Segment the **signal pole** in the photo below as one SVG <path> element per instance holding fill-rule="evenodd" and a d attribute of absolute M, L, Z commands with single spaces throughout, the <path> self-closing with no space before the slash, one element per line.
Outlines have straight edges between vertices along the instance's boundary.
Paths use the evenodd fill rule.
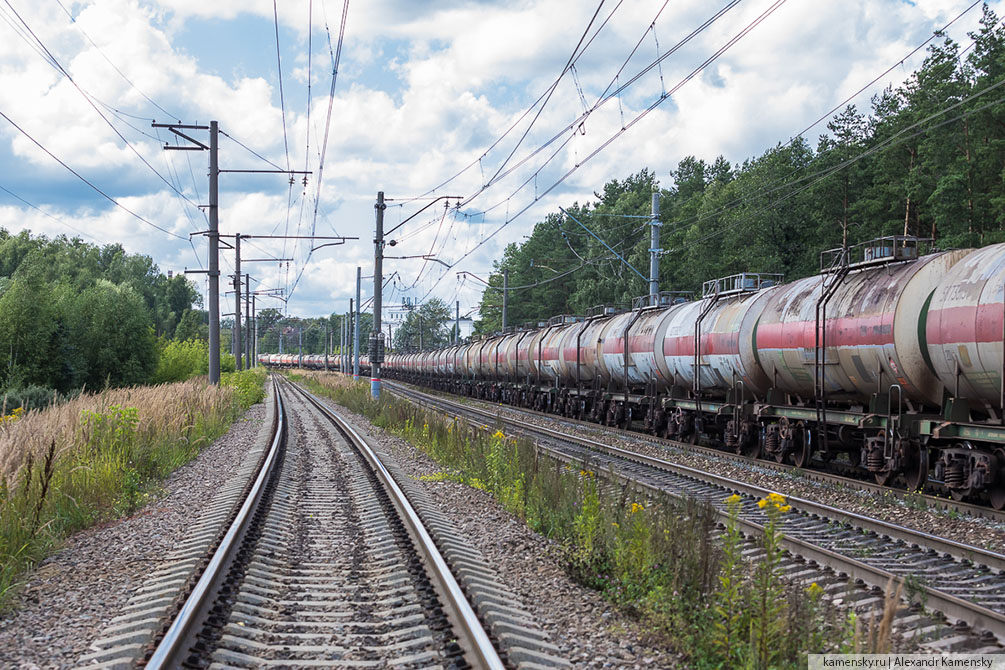
<path fill-rule="evenodd" d="M 245 288 L 245 298 L 244 302 L 245 312 L 245 324 L 247 332 L 245 339 L 245 345 L 246 367 L 249 369 L 257 363 L 257 356 L 253 361 L 252 354 L 253 328 L 251 318 L 251 309 L 250 274 L 244 274 Z"/>
<path fill-rule="evenodd" d="M 353 369 L 354 381 L 359 381 L 359 374 L 360 370 L 359 363 L 360 356 L 359 347 L 360 324 L 359 324 L 361 313 L 360 305 L 361 289 L 361 268 L 357 265 L 356 280 L 356 297 L 355 299 L 356 309 L 354 321 L 353 340 L 354 360 Z"/>

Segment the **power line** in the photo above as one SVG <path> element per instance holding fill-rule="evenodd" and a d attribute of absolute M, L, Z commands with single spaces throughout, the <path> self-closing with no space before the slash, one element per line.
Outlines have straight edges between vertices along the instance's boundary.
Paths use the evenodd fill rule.
<path fill-rule="evenodd" d="M 152 105 L 169 117 L 174 118 L 178 116 L 169 112 L 151 98 L 126 76 L 107 56 L 104 52 L 83 29 L 78 22 L 62 3 L 61 0 L 56 0 L 60 7 L 68 17 L 75 27 L 99 53 L 102 57 L 120 76 L 127 83 Z M 134 117 L 141 120 L 147 120 L 140 117 Z"/>
<path fill-rule="evenodd" d="M 193 206 L 198 208 L 198 204 L 193 202 L 158 171 L 142 155 L 102 112 L 95 103 L 91 95 L 82 88 L 56 58 L 11 5 L 9 0 L 4 0 L 6 4 L 46 55 L 45 60 L 68 80 L 100 117 L 135 155 L 163 182 Z"/>
<path fill-rule="evenodd" d="M 285 103 L 283 87 L 282 66 L 281 60 L 279 28 L 277 0 L 274 0 L 274 14 L 277 62 L 279 86 L 282 114 L 283 134 L 287 166 L 287 170 L 290 170 L 290 165 L 289 148 L 287 130 Z"/>
<path fill-rule="evenodd" d="M 144 223 L 164 233 L 181 240 L 186 240 L 187 238 L 176 234 L 150 221 L 121 204 L 117 200 L 106 193 L 60 159 L 17 124 L 0 109 L 0 115 L 38 147 L 67 170 L 98 193 L 118 207 Z"/>
<path fill-rule="evenodd" d="M 473 248 L 468 251 L 449 267 L 454 267 L 495 236 L 512 222 L 533 206 L 536 202 L 556 188 L 583 165 L 597 155 L 682 87 L 765 20 L 769 16 L 787 1 L 785 0 L 776 0 L 770 6 L 692 71 L 669 91 L 662 94 L 653 103 L 605 141 L 550 186 L 540 195 L 506 220 Z M 734 6 L 740 0 L 736 0 L 715 16 L 720 16 L 725 9 Z"/>
<path fill-rule="evenodd" d="M 101 244 L 101 241 L 89 234 L 77 228 L 48 212 L 35 205 L 19 195 L 0 185 L 0 189 L 9 195 L 42 214 L 79 234 L 89 238 Z"/>
<path fill-rule="evenodd" d="M 605 0 L 600 0 L 600 2 L 567 62 L 560 74 L 558 78 L 548 91 L 537 112 L 524 131 L 508 155 L 502 162 L 493 176 L 489 181 L 491 183 L 499 174 L 516 152 L 535 124 L 544 110 L 561 80 L 576 60 L 576 55 L 602 8 Z"/>

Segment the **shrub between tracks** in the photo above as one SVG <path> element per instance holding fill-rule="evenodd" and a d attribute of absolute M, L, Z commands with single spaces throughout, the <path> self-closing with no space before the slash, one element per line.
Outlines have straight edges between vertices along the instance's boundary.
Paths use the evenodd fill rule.
<path fill-rule="evenodd" d="M 492 493 L 508 511 L 521 518 L 532 529 L 560 543 L 562 564 L 574 579 L 597 590 L 686 657 L 690 668 L 772 668 L 805 667 L 807 653 L 870 651 L 873 645 L 860 643 L 855 620 L 829 604 L 820 585 L 793 585 L 782 580 L 776 520 L 789 509 L 777 493 L 762 501 L 771 521 L 759 547 L 760 560 L 752 564 L 743 559 L 744 539 L 738 529 L 739 496 L 727 500 L 731 520 L 720 531 L 714 510 L 708 504 L 648 494 L 633 486 L 618 485 L 612 473 L 599 472 L 592 463 L 564 463 L 541 455 L 532 442 L 506 436 L 500 429 L 473 425 L 428 411 L 384 393 L 379 402 L 371 399 L 368 384 L 358 384 L 334 374 L 311 373 L 293 378 L 417 446 L 446 470 L 432 479 L 450 479 Z"/>
<path fill-rule="evenodd" d="M 70 533 L 107 519 L 134 513 L 157 489 L 160 481 L 223 433 L 240 413 L 263 398 L 264 370 L 225 374 L 220 386 L 209 385 L 205 378 L 158 386 L 108 390 L 97 394 L 86 394 L 44 410 L 13 414 L 0 420 L 0 606 L 9 606 L 11 593 L 19 578 Z"/>

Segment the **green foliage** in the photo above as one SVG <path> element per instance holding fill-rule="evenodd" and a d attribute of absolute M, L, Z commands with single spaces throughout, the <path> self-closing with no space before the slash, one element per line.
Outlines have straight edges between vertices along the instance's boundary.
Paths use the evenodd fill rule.
<path fill-rule="evenodd" d="M 155 384 L 183 381 L 199 374 L 206 374 L 208 367 L 208 359 L 209 351 L 207 341 L 193 340 L 180 341 L 161 338 L 158 342 L 159 350 L 157 368 L 151 381 Z"/>
<path fill-rule="evenodd" d="M 450 308 L 440 298 L 432 298 L 410 312 L 394 333 L 394 346 L 397 351 L 428 349 L 440 347 L 447 344 L 453 327 Z"/>
<path fill-rule="evenodd" d="M 9 393 L 36 386 L 68 394 L 85 386 L 92 389 L 149 383 L 157 365 L 156 336 L 171 337 L 183 321 L 200 321 L 191 308 L 200 301 L 194 286 L 182 275 L 169 279 L 159 272 L 149 257 L 126 254 L 118 244 L 98 247 L 77 239 L 34 237 L 26 231 L 13 236 L 0 228 L 0 357 L 0 388 Z"/>
<path fill-rule="evenodd" d="M 267 374 L 264 368 L 254 368 L 236 372 L 225 373 L 221 375 L 221 384 L 233 388 L 235 399 L 241 411 L 245 410 L 264 399 L 265 395 L 264 385 L 266 380 Z"/>

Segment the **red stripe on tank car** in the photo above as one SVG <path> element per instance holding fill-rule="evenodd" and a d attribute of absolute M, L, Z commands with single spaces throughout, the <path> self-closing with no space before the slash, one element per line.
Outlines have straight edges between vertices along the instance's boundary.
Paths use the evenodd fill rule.
<path fill-rule="evenodd" d="M 713 333 L 701 335 L 702 348 L 701 355 L 737 355 L 739 351 L 739 333 Z M 694 356 L 694 335 L 673 338 L 669 337 L 664 339 L 663 352 L 665 356 Z"/>
<path fill-rule="evenodd" d="M 541 360 L 556 360 L 559 358 L 558 353 L 558 347 L 542 347 L 540 356 Z"/>
<path fill-rule="evenodd" d="M 1001 302 L 988 304 L 951 307 L 929 311 L 927 325 L 927 340 L 929 344 L 938 345 L 978 342 L 999 342 L 1003 340 L 1003 311 Z"/>
<path fill-rule="evenodd" d="M 827 320 L 826 337 L 828 347 L 853 346 L 882 346 L 893 343 L 893 313 L 863 317 L 850 317 Z M 815 322 L 809 321 L 762 324 L 757 327 L 757 349 L 812 349 L 816 347 Z"/>

